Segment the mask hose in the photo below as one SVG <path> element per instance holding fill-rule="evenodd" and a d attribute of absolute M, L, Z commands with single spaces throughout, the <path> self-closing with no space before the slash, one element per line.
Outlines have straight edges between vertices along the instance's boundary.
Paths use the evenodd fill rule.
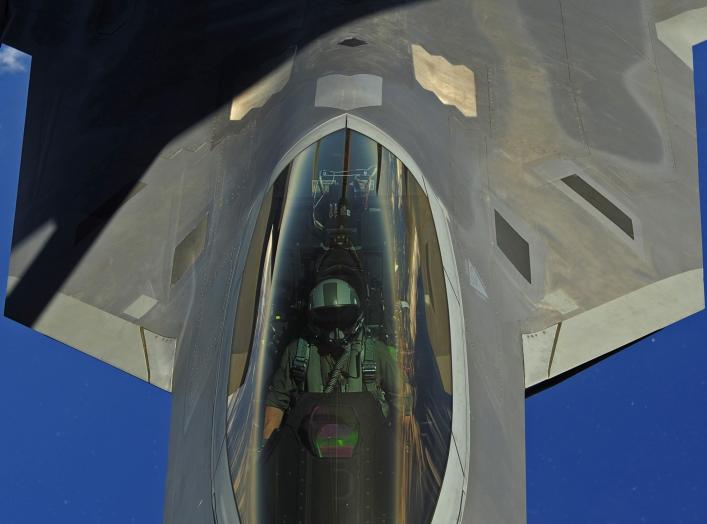
<path fill-rule="evenodd" d="M 344 366 L 348 363 L 351 353 L 351 349 L 349 346 L 345 351 L 336 363 L 334 368 L 331 373 L 328 381 L 324 389 L 324 393 L 331 393 L 337 383 L 341 378 Z"/>

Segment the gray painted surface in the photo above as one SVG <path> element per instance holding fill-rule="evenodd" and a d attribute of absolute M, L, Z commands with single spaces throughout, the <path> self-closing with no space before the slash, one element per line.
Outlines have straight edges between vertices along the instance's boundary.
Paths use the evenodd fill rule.
<path fill-rule="evenodd" d="M 525 521 L 524 398 L 526 379 L 522 335 L 545 331 L 652 285 L 685 273 L 702 282 L 692 71 L 657 38 L 655 23 L 707 4 L 704 0 L 560 1 L 444 0 L 408 4 L 328 2 L 316 9 L 299 2 L 283 3 L 267 13 L 240 8 L 227 17 L 220 3 L 203 2 L 209 31 L 192 12 L 164 12 L 141 4 L 110 41 L 81 48 L 61 47 L 61 31 L 51 45 L 38 41 L 28 28 L 38 20 L 51 25 L 41 10 L 19 12 L 3 38 L 35 54 L 10 274 L 20 278 L 6 306 L 7 315 L 31 325 L 52 296 L 62 294 L 118 317 L 142 294 L 158 301 L 139 321 L 148 330 L 178 340 L 173 377 L 174 397 L 165 511 L 165 523 L 211 523 L 228 503 L 222 463 L 228 362 L 240 276 L 258 204 L 278 167 L 305 145 L 301 138 L 344 112 L 338 107 L 315 107 L 318 80 L 333 75 L 381 78 L 380 106 L 349 108 L 351 123 L 358 117 L 392 138 L 405 153 L 400 159 L 426 176 L 426 189 L 437 196 L 436 220 L 447 222 L 455 261 L 447 272 L 449 293 L 465 313 L 452 323 L 463 336 L 465 369 L 453 368 L 455 382 L 468 376 L 457 410 L 466 410 L 469 426 L 453 430 L 458 469 L 465 477 L 461 523 L 521 523 Z M 474 72 L 476 118 L 468 118 L 419 84 L 413 68 L 412 45 Z M 561 177 L 580 172 L 632 219 L 637 241 L 586 215 L 588 211 L 559 188 Z M 146 186 L 107 214 L 112 217 L 60 263 L 61 278 L 36 262 L 73 244 L 76 224 L 124 185 L 123 171 Z M 498 210 L 529 244 L 532 284 L 523 279 L 495 246 L 494 210 Z M 279 66 L 283 56 L 293 64 L 286 84 L 236 120 L 230 120 L 232 99 Z M 87 55 L 86 64 L 126 64 L 119 74 L 92 67 L 85 75 L 66 49 Z M 92 108 L 98 103 L 89 86 L 121 86 L 97 115 Z M 165 72 L 153 84 L 134 77 L 135 90 L 126 89 L 125 75 L 137 67 L 137 76 L 150 77 L 151 68 Z M 197 242 L 189 242 L 179 263 L 172 263 L 176 248 L 202 222 Z M 234 40 L 252 29 L 259 44 L 245 53 Z M 66 11 L 66 22 L 85 28 L 78 7 Z M 335 84 L 326 96 L 348 101 L 347 86 Z M 337 44 L 354 36 L 369 43 L 355 48 Z M 539 377 L 551 359 L 540 351 Z M 163 42 L 178 42 L 186 47 L 181 54 Z M 663 299 L 670 298 L 670 287 L 656 286 Z M 659 328 L 668 317 L 659 314 L 652 325 Z M 77 178 L 70 185 L 61 168 Z M 539 348 L 553 336 L 542 335 Z"/>

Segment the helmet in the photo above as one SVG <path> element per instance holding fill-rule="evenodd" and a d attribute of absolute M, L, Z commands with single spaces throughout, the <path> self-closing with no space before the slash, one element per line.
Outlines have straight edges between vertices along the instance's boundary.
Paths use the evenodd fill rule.
<path fill-rule="evenodd" d="M 308 315 L 311 327 L 316 333 L 340 331 L 347 337 L 357 333 L 361 326 L 363 318 L 362 309 L 358 295 L 354 288 L 344 280 L 336 278 L 329 278 L 318 283 L 310 293 L 308 309 Z"/>

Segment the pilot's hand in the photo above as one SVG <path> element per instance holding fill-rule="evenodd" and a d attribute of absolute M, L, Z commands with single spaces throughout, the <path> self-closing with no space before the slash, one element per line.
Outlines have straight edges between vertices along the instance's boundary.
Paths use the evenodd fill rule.
<path fill-rule="evenodd" d="M 271 406 L 266 406 L 264 416 L 263 439 L 268 440 L 276 429 L 277 430 L 280 426 L 284 415 L 284 411 L 278 408 Z"/>

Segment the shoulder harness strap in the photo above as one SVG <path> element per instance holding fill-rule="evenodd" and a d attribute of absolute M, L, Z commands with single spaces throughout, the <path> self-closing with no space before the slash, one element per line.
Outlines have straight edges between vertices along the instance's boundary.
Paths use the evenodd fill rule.
<path fill-rule="evenodd" d="M 308 342 L 301 338 L 298 341 L 296 353 L 290 368 L 290 373 L 297 386 L 300 391 L 304 389 L 305 379 L 306 379 L 310 356 L 310 346 Z"/>
<path fill-rule="evenodd" d="M 369 338 L 365 338 L 364 343 L 363 362 L 362 360 L 361 368 L 363 383 L 367 386 L 377 383 L 377 364 L 375 358 L 375 341 Z"/>

